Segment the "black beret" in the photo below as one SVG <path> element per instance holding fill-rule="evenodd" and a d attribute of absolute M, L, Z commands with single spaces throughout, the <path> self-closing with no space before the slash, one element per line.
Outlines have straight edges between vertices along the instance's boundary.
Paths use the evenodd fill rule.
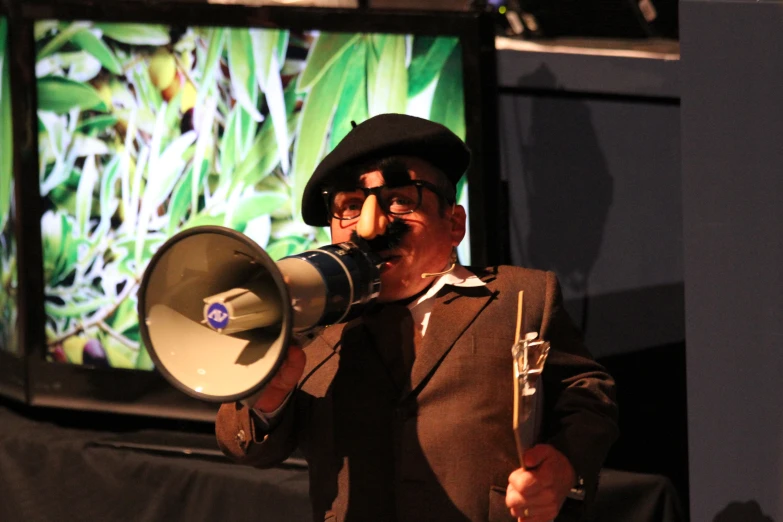
<path fill-rule="evenodd" d="M 400 114 L 382 114 L 371 118 L 354 127 L 320 163 L 309 180 L 303 192 L 302 213 L 305 223 L 314 226 L 325 226 L 329 224 L 322 192 L 325 187 L 338 181 L 340 176 L 353 175 L 349 167 L 394 156 L 413 156 L 424 160 L 443 172 L 455 187 L 458 181 L 465 172 L 470 162 L 470 151 L 463 141 L 443 125 L 421 118 Z"/>

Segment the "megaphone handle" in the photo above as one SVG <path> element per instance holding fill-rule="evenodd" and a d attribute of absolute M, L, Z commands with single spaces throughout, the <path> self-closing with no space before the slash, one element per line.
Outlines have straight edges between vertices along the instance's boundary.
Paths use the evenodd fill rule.
<path fill-rule="evenodd" d="M 251 395 L 240 400 L 239 402 L 245 406 L 252 409 L 255 405 L 263 393 L 265 386 L 257 392 Z"/>

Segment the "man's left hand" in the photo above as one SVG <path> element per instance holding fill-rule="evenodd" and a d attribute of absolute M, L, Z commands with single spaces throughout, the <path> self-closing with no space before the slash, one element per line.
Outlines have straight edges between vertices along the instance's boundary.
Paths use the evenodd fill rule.
<path fill-rule="evenodd" d="M 538 444 L 524 453 L 524 467 L 516 470 L 509 476 L 509 483 L 506 496 L 506 503 L 512 515 L 525 522 L 548 522 L 555 519 L 567 495 L 575 483 L 576 473 L 566 456 L 550 445 Z"/>

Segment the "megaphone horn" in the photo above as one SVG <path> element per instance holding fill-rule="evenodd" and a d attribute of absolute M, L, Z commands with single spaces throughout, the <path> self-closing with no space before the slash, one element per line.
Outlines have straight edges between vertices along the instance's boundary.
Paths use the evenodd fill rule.
<path fill-rule="evenodd" d="M 347 321 L 356 317 L 380 294 L 380 259 L 374 254 L 350 242 L 326 246 L 284 258 L 275 263 L 263 249 L 245 235 L 225 227 L 203 226 L 181 232 L 164 243 L 152 258 L 144 274 L 138 296 L 141 336 L 158 370 L 172 385 L 189 395 L 209 402 L 230 402 L 255 396 L 274 375 L 285 359 L 293 333 Z"/>

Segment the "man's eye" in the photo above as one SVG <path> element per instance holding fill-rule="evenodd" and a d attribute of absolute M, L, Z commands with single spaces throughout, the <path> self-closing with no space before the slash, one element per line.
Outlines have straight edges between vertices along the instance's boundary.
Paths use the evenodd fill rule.
<path fill-rule="evenodd" d="M 405 196 L 401 196 L 392 196 L 389 201 L 390 205 L 408 206 L 413 204 L 413 200 L 410 198 Z"/>
<path fill-rule="evenodd" d="M 348 201 L 344 203 L 343 202 L 342 208 L 345 210 L 356 211 L 361 210 L 362 206 L 363 206 L 363 202 L 358 200 L 351 200 L 353 201 Z"/>

